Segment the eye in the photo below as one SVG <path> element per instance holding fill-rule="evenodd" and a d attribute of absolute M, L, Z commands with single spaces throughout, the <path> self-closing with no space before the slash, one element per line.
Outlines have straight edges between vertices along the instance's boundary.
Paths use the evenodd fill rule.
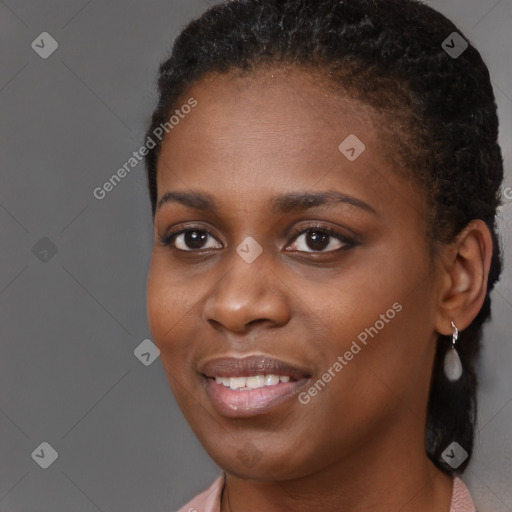
<path fill-rule="evenodd" d="M 159 239 L 162 245 L 167 246 L 173 245 L 177 250 L 190 252 L 191 251 L 206 249 L 219 248 L 217 247 L 204 247 L 203 245 L 208 238 L 209 237 L 213 238 L 207 230 L 194 227 L 181 230 L 170 234 Z"/>
<path fill-rule="evenodd" d="M 293 232 L 295 243 L 291 245 L 297 246 L 294 250 L 301 252 L 333 252 L 337 250 L 347 250 L 357 245 L 355 240 L 327 227 L 315 225 L 294 233 Z M 187 252 L 192 252 L 201 250 L 222 248 L 222 245 L 217 241 L 219 245 L 204 246 L 205 242 L 210 238 L 216 240 L 207 230 L 199 227 L 191 227 L 179 230 L 159 238 L 160 243 L 165 246 L 172 246 L 180 251 Z M 302 237 L 304 242 L 298 244 L 298 242 Z"/>
<path fill-rule="evenodd" d="M 302 252 L 333 252 L 337 250 L 345 250 L 353 247 L 356 245 L 356 241 L 342 234 L 327 227 L 317 226 L 310 226 L 307 229 L 300 231 L 295 239 L 297 241 L 292 245 L 298 245 L 297 251 Z M 302 244 L 296 242 L 302 238 L 303 240 Z M 327 248 L 331 248 L 328 250 L 323 250 Z M 312 250 L 307 250 L 309 248 Z"/>

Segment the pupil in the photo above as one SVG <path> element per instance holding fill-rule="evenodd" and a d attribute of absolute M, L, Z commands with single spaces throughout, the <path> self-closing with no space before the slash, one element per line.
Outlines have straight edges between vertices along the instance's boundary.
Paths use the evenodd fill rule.
<path fill-rule="evenodd" d="M 195 231 L 190 231 L 185 233 L 185 242 L 187 246 L 194 248 L 200 248 L 204 241 L 206 237 L 206 231 L 193 230 Z"/>
<path fill-rule="evenodd" d="M 329 235 L 323 234 L 319 234 L 319 232 L 313 231 L 311 231 L 308 240 L 308 245 L 311 249 L 320 250 L 324 248 L 328 245 L 327 240 L 329 237 Z M 313 245 L 312 247 L 310 243 L 309 245 L 309 240 L 313 240 Z"/>

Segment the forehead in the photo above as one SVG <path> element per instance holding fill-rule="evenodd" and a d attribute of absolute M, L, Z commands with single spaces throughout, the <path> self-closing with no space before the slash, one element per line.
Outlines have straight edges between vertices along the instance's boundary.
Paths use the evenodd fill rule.
<path fill-rule="evenodd" d="M 371 156 L 379 154 L 382 160 L 387 156 L 383 133 L 381 133 L 382 115 L 369 106 L 332 92 L 315 76 L 300 70 L 263 69 L 249 75 L 231 74 L 206 75 L 184 93 L 176 104 L 177 109 L 193 97 L 198 105 L 166 135 L 161 153 L 176 163 L 185 157 L 190 162 L 204 156 L 229 159 L 232 163 L 239 162 L 251 154 L 251 158 L 279 161 L 299 158 L 308 161 L 315 161 L 319 164 L 329 156 L 339 157 L 338 145 L 349 135 L 354 134 L 368 146 L 373 148 Z"/>
<path fill-rule="evenodd" d="M 292 136 L 305 136 L 316 143 L 330 137 L 338 138 L 343 130 L 365 132 L 366 138 L 378 136 L 378 126 L 382 120 L 382 115 L 370 106 L 352 99 L 344 95 L 334 93 L 332 85 L 327 87 L 328 82 L 302 70 L 265 68 L 250 74 L 235 73 L 208 75 L 188 89 L 178 102 L 178 106 L 192 96 L 199 102 L 188 122 L 182 124 L 190 126 L 186 136 L 192 136 L 198 129 L 205 143 L 217 136 L 222 141 L 222 134 L 237 132 L 241 136 L 255 140 L 259 137 L 264 137 L 269 140 L 281 136 L 279 143 L 294 142 Z M 282 137 L 284 132 L 288 133 L 289 137 Z"/>
<path fill-rule="evenodd" d="M 165 137 L 158 164 L 157 179 L 159 198 L 169 190 L 202 189 L 220 197 L 229 197 L 249 202 L 273 195 L 276 191 L 321 188 L 337 188 L 351 195 L 373 197 L 374 202 L 388 202 L 386 191 L 397 192 L 413 203 L 417 200 L 407 184 L 393 172 L 394 163 L 393 148 L 385 128 L 386 118 L 372 107 L 335 92 L 316 76 L 300 70 L 265 69 L 251 74 L 208 74 L 186 90 L 176 105 L 178 109 L 193 97 L 197 104 Z M 349 160 L 340 148 L 347 140 L 364 149 L 354 162 Z"/>

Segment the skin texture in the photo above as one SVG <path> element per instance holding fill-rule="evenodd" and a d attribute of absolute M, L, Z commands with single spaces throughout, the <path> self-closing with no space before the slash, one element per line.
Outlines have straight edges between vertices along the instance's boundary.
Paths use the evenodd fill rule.
<path fill-rule="evenodd" d="M 439 247 L 439 256 L 432 260 L 426 236 L 427 206 L 420 191 L 395 172 L 385 125 L 371 108 L 331 94 L 304 71 L 263 70 L 246 77 L 223 75 L 204 77 L 183 94 L 183 103 L 192 96 L 199 104 L 166 136 L 158 165 L 158 199 L 168 191 L 209 192 L 220 206 L 217 213 L 197 211 L 175 202 L 163 204 L 154 217 L 155 242 L 148 277 L 147 310 L 150 329 L 176 400 L 189 424 L 213 460 L 227 473 L 221 511 L 285 511 L 449 511 L 452 488 L 451 478 L 435 468 L 426 455 L 424 440 L 429 384 L 438 333 L 452 334 L 451 321 L 462 331 L 478 313 L 484 299 L 492 247 L 489 231 L 481 220 L 473 221 L 450 246 Z M 215 411 L 197 368 L 208 359 L 223 356 L 267 355 L 308 370 L 311 377 L 306 390 L 346 351 L 361 332 L 371 326 L 397 302 L 403 307 L 307 405 L 292 397 L 272 410 L 244 418 L 230 418 Z M 269 208 L 270 197 L 284 192 L 337 190 L 367 203 L 375 213 L 344 203 L 316 207 L 301 212 L 275 213 Z M 159 236 L 188 227 L 206 229 L 209 234 L 201 249 L 186 247 L 183 235 L 173 242 L 184 251 L 159 243 Z M 345 243 L 330 236 L 322 247 L 306 233 L 292 235 L 318 223 L 358 242 L 353 247 L 334 252 Z M 367 148 L 355 161 L 349 161 L 337 147 L 350 134 L 356 134 Z M 250 265 L 240 257 L 235 248 L 251 235 L 264 250 Z"/>

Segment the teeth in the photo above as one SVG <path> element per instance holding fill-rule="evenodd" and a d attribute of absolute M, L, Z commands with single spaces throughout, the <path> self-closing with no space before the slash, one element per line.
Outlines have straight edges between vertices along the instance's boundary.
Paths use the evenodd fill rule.
<path fill-rule="evenodd" d="M 254 389 L 265 386 L 265 375 L 255 375 L 257 376 L 253 376 L 246 378 L 246 387 L 248 387 L 252 389 Z"/>
<path fill-rule="evenodd" d="M 279 384 L 280 380 L 279 376 L 270 374 L 269 375 L 265 375 L 265 385 L 268 386 Z"/>
<path fill-rule="evenodd" d="M 244 377 L 233 377 L 231 378 L 230 379 L 230 387 L 233 391 L 234 390 L 241 387 L 245 387 L 246 382 L 246 378 Z"/>
<path fill-rule="evenodd" d="M 273 386 L 278 384 L 281 382 L 286 383 L 290 381 L 290 376 L 280 376 L 272 374 L 264 375 L 259 374 L 254 376 L 244 377 L 215 377 L 216 383 L 235 390 L 242 388 L 243 389 L 255 389 L 267 386 Z"/>

